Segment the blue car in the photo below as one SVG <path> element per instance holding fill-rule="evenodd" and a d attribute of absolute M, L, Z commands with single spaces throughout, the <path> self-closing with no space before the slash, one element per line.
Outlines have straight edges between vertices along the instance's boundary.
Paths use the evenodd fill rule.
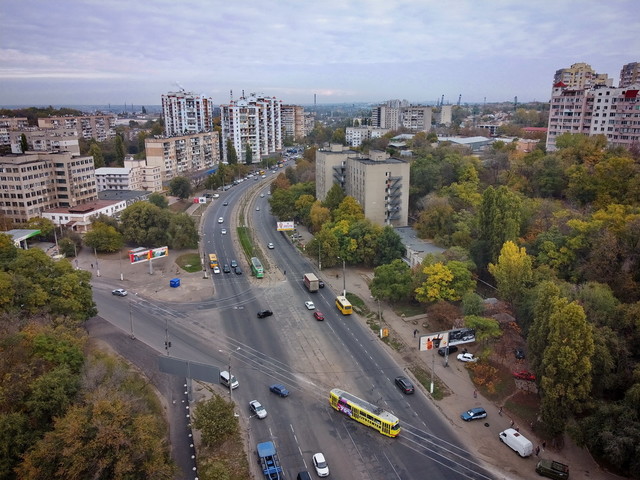
<path fill-rule="evenodd" d="M 480 407 L 476 407 L 469 410 L 461 414 L 461 418 L 466 421 L 469 421 L 473 420 L 486 418 L 487 416 L 486 410 Z"/>
<path fill-rule="evenodd" d="M 289 392 L 284 385 L 280 384 L 275 384 L 270 386 L 270 391 L 282 397 L 287 397 L 289 394 Z"/>

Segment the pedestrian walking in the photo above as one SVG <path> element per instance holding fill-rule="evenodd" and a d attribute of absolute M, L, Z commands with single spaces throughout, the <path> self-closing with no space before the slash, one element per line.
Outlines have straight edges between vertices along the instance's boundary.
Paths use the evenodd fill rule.
<path fill-rule="evenodd" d="M 283 273 L 286 277 L 286 270 L 284 270 Z"/>
<path fill-rule="evenodd" d="M 502 415 L 503 409 L 502 405 L 499 409 L 498 413 L 501 417 Z"/>
<path fill-rule="evenodd" d="M 413 337 L 415 338 L 418 332 L 418 331 L 416 328 L 413 332 Z"/>
<path fill-rule="evenodd" d="M 477 398 L 477 390 L 474 390 L 473 393 L 474 398 Z"/>
<path fill-rule="evenodd" d="M 511 422 L 510 427 L 513 428 L 514 426 L 514 420 L 511 420 Z"/>
<path fill-rule="evenodd" d="M 91 267 L 93 270 L 94 266 L 93 268 L 93 263 L 91 263 Z"/>
<path fill-rule="evenodd" d="M 535 450 L 535 453 L 536 457 L 539 457 L 540 450 L 540 446 L 537 446 Z"/>

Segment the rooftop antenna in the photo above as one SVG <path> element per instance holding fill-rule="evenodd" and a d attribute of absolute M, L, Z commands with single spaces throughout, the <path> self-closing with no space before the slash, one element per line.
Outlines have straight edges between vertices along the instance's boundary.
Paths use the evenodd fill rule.
<path fill-rule="evenodd" d="M 177 81 L 175 81 L 174 84 L 178 87 L 180 91 L 184 93 L 185 92 L 185 88 Z"/>
<path fill-rule="evenodd" d="M 441 103 L 439 104 L 444 105 L 444 94 L 443 94 L 441 99 Z"/>
<path fill-rule="evenodd" d="M 233 103 L 233 93 L 231 88 L 230 91 L 230 103 Z"/>
<path fill-rule="evenodd" d="M 514 110 L 518 109 L 517 108 L 518 103 L 518 99 L 516 95 L 514 98 Z"/>

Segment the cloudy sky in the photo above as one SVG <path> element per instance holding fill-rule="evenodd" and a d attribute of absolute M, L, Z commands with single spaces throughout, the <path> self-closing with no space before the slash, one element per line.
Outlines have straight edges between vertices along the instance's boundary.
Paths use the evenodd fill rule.
<path fill-rule="evenodd" d="M 609 74 L 617 83 L 621 65 L 640 60 L 640 0 L 277 0 L 83 0 L 0 0 L 0 105 L 116 104 L 159 105 L 161 94 L 182 88 L 212 97 L 215 103 L 228 103 L 231 92 L 236 100 L 244 90 L 277 97 L 287 103 L 312 104 L 316 93 L 318 103 L 377 102 L 398 98 L 417 103 L 435 103 L 443 94 L 446 102 L 473 102 L 513 100 L 516 95 L 519 101 L 548 100 L 554 72 L 577 62 L 588 62 L 597 72 Z"/>

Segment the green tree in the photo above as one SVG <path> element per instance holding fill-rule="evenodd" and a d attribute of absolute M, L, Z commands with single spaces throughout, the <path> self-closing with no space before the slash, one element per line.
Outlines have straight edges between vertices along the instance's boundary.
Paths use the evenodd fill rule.
<path fill-rule="evenodd" d="M 26 135 L 23 132 L 20 137 L 20 141 L 21 151 L 22 153 L 26 153 L 28 151 L 29 147 Z"/>
<path fill-rule="evenodd" d="M 157 192 L 153 192 L 148 198 L 149 203 L 153 204 L 162 209 L 167 209 L 169 206 L 168 199 L 163 195 Z"/>
<path fill-rule="evenodd" d="M 378 266 L 374 270 L 374 277 L 370 285 L 371 294 L 376 298 L 393 302 L 408 300 L 412 293 L 413 287 L 411 270 L 407 264 L 401 259 L 394 259 L 391 263 Z"/>
<path fill-rule="evenodd" d="M 346 139 L 345 130 L 341 128 L 338 128 L 334 130 L 334 131 L 331 138 L 331 143 L 337 143 L 335 144 L 345 145 L 346 143 Z"/>
<path fill-rule="evenodd" d="M 544 281 L 537 285 L 533 297 L 533 319 L 527 339 L 529 354 L 529 362 L 531 367 L 534 372 L 540 372 L 545 350 L 547 346 L 550 327 L 549 320 L 555 308 L 555 306 L 561 297 L 561 290 L 556 284 L 550 281 Z"/>
<path fill-rule="evenodd" d="M 74 241 L 70 237 L 66 237 L 59 240 L 58 244 L 59 248 L 61 254 L 68 258 L 71 257 L 71 258 L 75 257 L 78 247 Z"/>
<path fill-rule="evenodd" d="M 192 193 L 192 188 L 189 179 L 183 176 L 179 176 L 172 178 L 169 184 L 169 188 L 170 194 L 177 197 L 181 199 L 185 199 L 189 197 Z"/>
<path fill-rule="evenodd" d="M 542 361 L 540 385 L 541 393 L 541 412 L 542 418 L 550 434 L 555 437 L 563 433 L 570 418 L 583 411 L 590 396 L 592 381 L 592 365 L 591 360 L 594 350 L 593 331 L 581 306 L 575 302 L 569 303 L 564 298 L 557 303 L 549 320 L 548 344 L 545 349 Z"/>
<path fill-rule="evenodd" d="M 310 228 L 312 232 L 318 232 L 324 224 L 330 221 L 331 215 L 329 209 L 325 207 L 317 200 L 311 207 L 309 215 Z"/>
<path fill-rule="evenodd" d="M 465 294 L 462 299 L 462 304 L 463 314 L 466 316 L 480 316 L 484 311 L 484 305 L 482 297 L 476 293 L 470 291 Z"/>
<path fill-rule="evenodd" d="M 346 195 L 343 190 L 338 183 L 334 183 L 327 193 L 327 194 L 323 203 L 323 206 L 327 207 L 331 211 L 336 210 L 344 199 Z"/>
<path fill-rule="evenodd" d="M 469 315 L 464 317 L 464 323 L 465 327 L 476 330 L 475 331 L 476 340 L 486 345 L 489 340 L 493 338 L 499 338 L 502 334 L 498 321 L 492 318 L 473 315 Z"/>
<path fill-rule="evenodd" d="M 482 267 L 490 262 L 495 262 L 504 243 L 508 241 L 515 241 L 519 236 L 521 224 L 521 213 L 522 203 L 520 197 L 505 186 L 497 188 L 489 187 L 484 191 L 479 214 L 479 222 L 480 234 L 476 254 L 476 264 Z"/>
<path fill-rule="evenodd" d="M 105 166 L 104 156 L 103 155 L 102 150 L 98 143 L 93 140 L 90 144 L 89 152 L 89 156 L 92 156 L 94 161 L 94 168 L 96 169 L 101 168 Z"/>
<path fill-rule="evenodd" d="M 384 265 L 401 258 L 404 254 L 405 248 L 399 235 L 391 226 L 385 226 L 380 233 L 376 236 L 375 255 L 373 261 L 374 265 Z"/>
<path fill-rule="evenodd" d="M 92 229 L 84 235 L 84 244 L 100 252 L 111 253 L 119 251 L 123 247 L 124 243 L 122 234 L 113 227 L 99 222 L 97 222 L 92 224 Z"/>
<path fill-rule="evenodd" d="M 365 219 L 364 213 L 362 208 L 354 198 L 350 196 L 346 196 L 337 209 L 333 213 L 334 221 L 337 222 L 344 220 L 350 223 Z"/>
<path fill-rule="evenodd" d="M 230 165 L 236 165 L 238 162 L 238 158 L 237 153 L 232 141 L 230 140 L 231 139 L 227 140 L 227 146 L 226 151 L 227 149 L 227 163 Z"/>
<path fill-rule="evenodd" d="M 198 245 L 199 235 L 194 221 L 187 213 L 182 213 L 180 214 L 175 214 L 170 217 L 170 222 L 168 232 L 169 242 L 169 246 L 174 249 L 195 249 Z"/>
<path fill-rule="evenodd" d="M 40 230 L 40 235 L 42 238 L 54 240 L 54 234 L 55 224 L 50 220 L 46 218 L 40 217 L 32 217 L 27 223 L 27 227 L 31 229 L 35 229 Z"/>
<path fill-rule="evenodd" d="M 115 159 L 116 163 L 119 167 L 123 167 L 124 165 L 125 152 L 124 141 L 120 135 L 116 135 L 115 140 Z"/>
<path fill-rule="evenodd" d="M 422 268 L 422 272 L 426 277 L 425 281 L 415 289 L 416 299 L 421 302 L 434 302 L 440 300 L 455 300 L 456 294 L 451 286 L 454 276 L 452 272 L 441 261 Z"/>
<path fill-rule="evenodd" d="M 524 247 L 518 248 L 515 243 L 511 241 L 506 241 L 502 248 L 496 264 L 490 263 L 488 267 L 489 272 L 493 275 L 496 280 L 499 294 L 508 302 L 515 303 L 522 299 L 526 289 L 530 286 L 533 278 L 533 260 L 526 252 Z"/>
<path fill-rule="evenodd" d="M 228 401 L 216 394 L 211 398 L 198 404 L 195 408 L 193 422 L 193 426 L 201 432 L 203 444 L 209 446 L 215 446 L 220 444 L 229 436 L 235 433 L 239 430 L 239 425 L 238 418 L 233 415 L 234 404 Z"/>
<path fill-rule="evenodd" d="M 245 146 L 245 164 L 250 166 L 253 162 L 253 158 L 252 157 L 253 153 L 252 150 L 251 145 L 247 143 Z"/>
<path fill-rule="evenodd" d="M 147 202 L 136 202 L 125 209 L 121 215 L 121 223 L 124 237 L 126 242 L 136 245 L 152 248 L 160 246 L 168 245 L 168 237 L 167 233 L 170 222 L 170 212 L 162 209 Z"/>

